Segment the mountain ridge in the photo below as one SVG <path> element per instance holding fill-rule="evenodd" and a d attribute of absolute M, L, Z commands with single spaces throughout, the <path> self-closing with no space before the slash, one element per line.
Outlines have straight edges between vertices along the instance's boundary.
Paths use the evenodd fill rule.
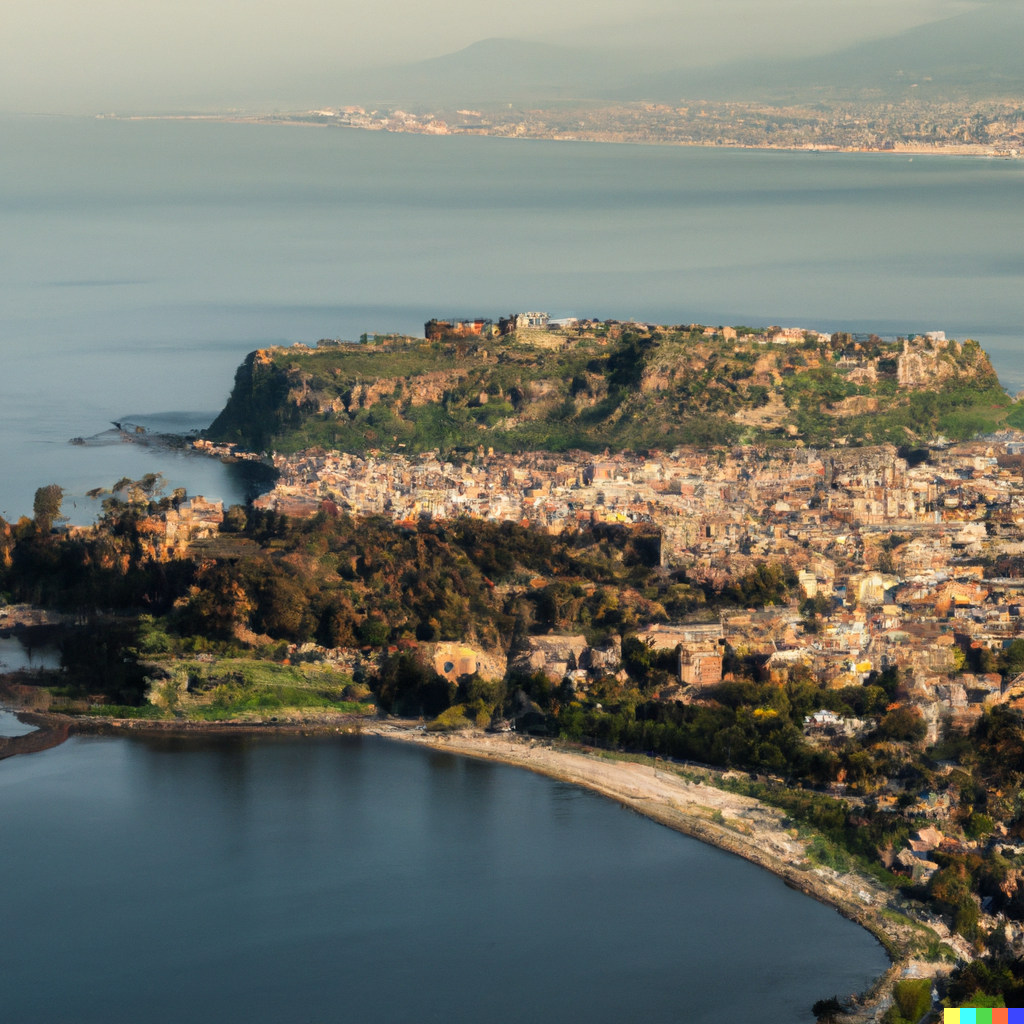
<path fill-rule="evenodd" d="M 667 55 L 654 50 L 642 56 L 655 69 L 646 71 L 634 53 L 530 42 L 500 37 L 483 39 L 458 51 L 364 74 L 352 82 L 352 93 L 366 100 L 417 105 L 499 103 L 551 100 L 647 100 L 670 103 L 688 99 L 727 100 L 786 98 L 803 101 L 828 95 L 914 96 L 921 99 L 969 93 L 987 97 L 995 94 L 1024 95 L 1024 4 L 997 3 L 817 56 L 724 62 L 702 66 L 672 66 Z"/>

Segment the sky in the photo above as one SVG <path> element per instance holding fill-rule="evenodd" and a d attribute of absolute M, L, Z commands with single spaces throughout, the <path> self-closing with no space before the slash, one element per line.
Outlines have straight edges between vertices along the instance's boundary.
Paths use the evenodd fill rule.
<path fill-rule="evenodd" d="M 133 113 L 200 110 L 299 108 L 337 101 L 337 90 L 365 68 L 404 63 L 449 53 L 486 38 L 510 38 L 576 47 L 635 51 L 638 62 L 701 64 L 828 52 L 867 39 L 881 37 L 970 8 L 966 0 L 513 0 L 278 0 L 1 0 L 0 5 L 0 110 L 9 112 L 68 113 Z"/>

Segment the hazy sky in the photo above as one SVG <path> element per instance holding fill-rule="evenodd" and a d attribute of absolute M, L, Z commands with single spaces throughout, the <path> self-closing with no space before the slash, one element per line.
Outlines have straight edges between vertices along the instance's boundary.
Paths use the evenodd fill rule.
<path fill-rule="evenodd" d="M 417 60 L 454 51 L 484 38 L 507 37 L 577 46 L 635 48 L 639 60 L 672 52 L 691 65 L 753 56 L 819 53 L 953 14 L 969 6 L 960 0 L 543 0 L 360 0 L 0 0 L 0 109 L 9 111 L 86 112 L 312 105 L 339 101 L 332 89 L 360 67 Z"/>

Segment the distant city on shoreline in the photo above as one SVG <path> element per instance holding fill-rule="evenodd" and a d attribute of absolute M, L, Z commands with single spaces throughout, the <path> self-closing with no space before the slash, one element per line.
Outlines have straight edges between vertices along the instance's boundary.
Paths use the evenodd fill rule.
<path fill-rule="evenodd" d="M 346 105 L 294 112 L 152 115 L 152 119 L 188 119 L 327 126 L 440 136 L 469 136 L 662 145 L 723 147 L 830 152 L 871 152 L 916 155 L 936 154 L 1017 158 L 1024 154 L 1024 100 L 1011 97 L 1005 99 L 926 101 L 841 100 L 800 103 L 689 100 L 674 104 L 637 101 L 608 105 L 596 101 L 525 107 L 507 104 L 462 108 Z M 150 116 L 134 115 L 123 119 L 144 120 Z"/>

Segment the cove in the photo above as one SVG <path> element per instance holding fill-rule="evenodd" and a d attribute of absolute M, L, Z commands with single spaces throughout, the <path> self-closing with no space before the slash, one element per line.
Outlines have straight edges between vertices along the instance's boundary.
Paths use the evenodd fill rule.
<path fill-rule="evenodd" d="M 753 865 L 664 828 L 591 793 L 508 767 L 366 737 L 272 738 L 73 738 L 58 748 L 0 763 L 0 915 L 0 1016 L 26 1024 L 60 1021 L 379 1022 L 702 1022 L 748 1018 L 771 1024 L 813 1019 L 808 1008 L 819 997 L 863 991 L 888 965 L 881 947 L 867 932 Z"/>

